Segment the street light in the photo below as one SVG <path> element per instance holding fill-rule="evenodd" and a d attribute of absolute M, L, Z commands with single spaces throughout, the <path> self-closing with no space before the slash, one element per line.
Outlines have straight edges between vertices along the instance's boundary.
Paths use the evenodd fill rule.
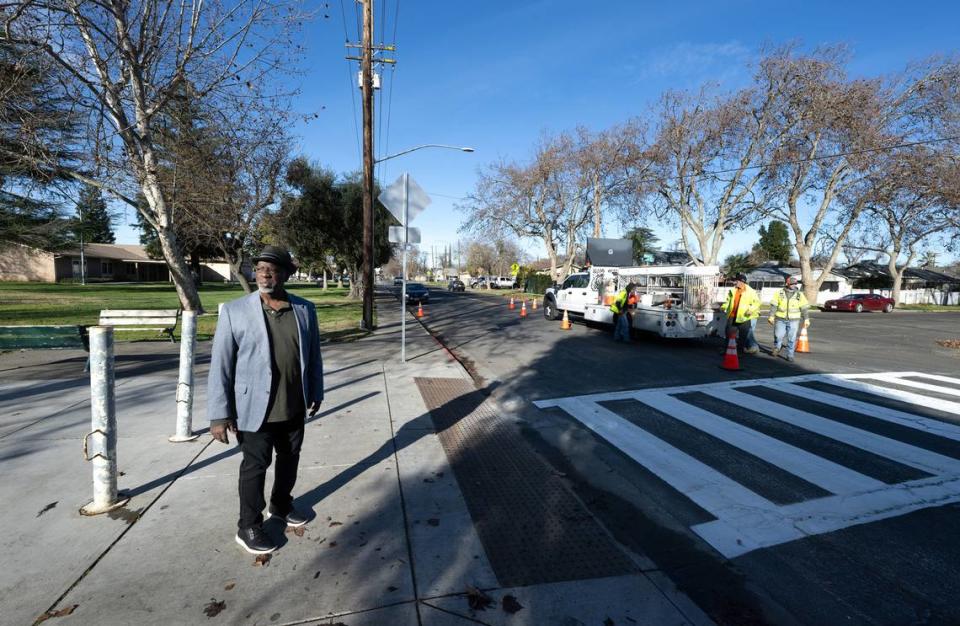
<path fill-rule="evenodd" d="M 466 152 L 474 152 L 474 148 L 455 146 L 443 144 L 424 144 L 375 160 L 369 154 L 365 154 L 364 173 L 363 206 L 364 210 L 362 282 L 364 286 L 361 327 L 367 330 L 373 330 L 373 299 L 374 217 L 374 188 L 373 165 L 418 150 L 426 148 L 436 148 L 451 149 Z"/>
<path fill-rule="evenodd" d="M 457 150 L 470 153 L 476 151 L 471 147 L 464 147 L 441 144 L 424 144 L 375 160 L 375 163 L 380 163 L 384 161 L 392 159 L 396 157 L 404 155 L 414 151 L 426 148 L 441 148 Z"/>

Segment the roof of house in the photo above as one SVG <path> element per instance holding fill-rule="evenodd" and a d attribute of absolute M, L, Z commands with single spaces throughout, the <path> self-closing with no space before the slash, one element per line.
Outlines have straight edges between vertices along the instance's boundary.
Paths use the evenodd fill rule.
<path fill-rule="evenodd" d="M 123 261 L 137 262 L 142 261 L 151 262 L 156 260 L 150 258 L 146 253 L 144 246 L 133 244 L 114 244 L 90 243 L 83 246 L 83 252 L 86 257 Z M 76 256 L 80 254 L 80 247 L 64 250 L 58 254 L 62 256 Z"/>
<path fill-rule="evenodd" d="M 881 264 L 874 261 L 862 261 L 838 270 L 850 279 L 881 278 L 890 278 L 890 272 L 886 264 Z M 935 269 L 907 267 L 903 273 L 903 278 L 914 279 L 926 282 L 954 284 L 960 282 L 959 278 Z"/>

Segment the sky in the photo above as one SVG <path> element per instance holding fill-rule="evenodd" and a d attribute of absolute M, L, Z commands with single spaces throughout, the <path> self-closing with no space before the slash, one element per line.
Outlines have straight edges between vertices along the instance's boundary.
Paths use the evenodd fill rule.
<path fill-rule="evenodd" d="M 797 41 L 805 50 L 824 44 L 846 44 L 853 55 L 848 70 L 852 76 L 874 76 L 903 69 L 911 61 L 960 51 L 960 3 L 951 1 L 855 0 L 812 1 L 726 0 L 696 1 L 613 0 L 606 2 L 487 0 L 471 2 L 442 0 L 374 0 L 375 43 L 396 44 L 396 65 L 382 70 L 382 86 L 377 95 L 374 136 L 377 159 L 425 143 L 473 147 L 473 154 L 431 147 L 378 164 L 376 176 L 385 187 L 406 171 L 433 199 L 428 208 L 410 225 L 420 227 L 425 251 L 468 239 L 459 229 L 463 216 L 453 206 L 472 190 L 479 167 L 500 159 L 525 161 L 543 132 L 556 133 L 582 125 L 598 131 L 635 116 L 645 116 L 666 89 L 693 89 L 710 80 L 732 90 L 748 83 L 751 63 L 763 47 Z M 306 3 L 318 12 L 301 33 L 306 52 L 301 75 L 293 77 L 300 90 L 293 107 L 310 121 L 293 128 L 299 153 L 342 174 L 360 169 L 360 91 L 357 87 L 358 63 L 343 58 L 358 51 L 344 47 L 345 39 L 359 41 L 359 5 L 353 0 Z M 748 250 L 756 239 L 756 227 L 726 238 L 721 256 Z M 678 240 L 678 230 L 651 223 L 664 246 Z M 135 243 L 138 235 L 125 226 L 117 231 L 119 243 Z M 521 243 L 536 256 L 543 248 L 533 240 Z M 619 226 L 610 223 L 605 236 L 619 236 Z"/>

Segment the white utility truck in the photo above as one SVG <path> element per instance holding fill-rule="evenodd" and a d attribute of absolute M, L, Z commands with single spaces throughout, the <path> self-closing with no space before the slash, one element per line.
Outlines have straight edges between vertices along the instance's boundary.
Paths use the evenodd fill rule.
<path fill-rule="evenodd" d="M 612 324 L 614 319 L 609 307 L 619 291 L 631 282 L 636 285 L 639 300 L 632 312 L 632 327 L 671 338 L 703 338 L 714 333 L 714 304 L 717 298 L 719 271 L 718 266 L 687 266 L 681 265 L 626 267 L 596 266 L 568 276 L 561 285 L 547 289 L 543 301 L 543 311 L 547 319 L 556 320 L 565 312 L 593 323 Z"/>

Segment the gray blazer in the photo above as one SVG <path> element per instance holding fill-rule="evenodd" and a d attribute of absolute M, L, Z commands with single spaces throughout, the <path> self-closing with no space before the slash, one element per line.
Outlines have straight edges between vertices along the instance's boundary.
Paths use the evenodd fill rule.
<path fill-rule="evenodd" d="M 224 305 L 218 320 L 213 343 L 207 390 L 207 416 L 210 421 L 221 419 L 236 419 L 239 431 L 257 431 L 265 418 L 270 394 L 272 373 L 269 338 L 259 293 L 255 292 Z M 300 359 L 305 407 L 323 400 L 323 373 L 318 326 L 314 304 L 302 298 L 288 294 L 299 328 Z"/>

